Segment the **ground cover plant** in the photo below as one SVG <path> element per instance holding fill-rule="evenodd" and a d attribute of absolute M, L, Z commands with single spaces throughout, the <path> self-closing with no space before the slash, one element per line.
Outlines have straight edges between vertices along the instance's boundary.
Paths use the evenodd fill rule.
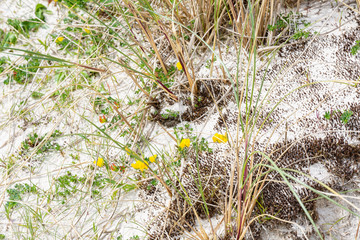
<path fill-rule="evenodd" d="M 2 94 L 0 100 L 0 168 L 1 174 L 0 239 L 356 239 L 360 236 L 359 171 L 360 159 L 359 54 L 360 24 L 359 1 L 282 1 L 272 0 L 208 1 L 92 0 L 8 1 L 4 3 L 6 11 L 0 17 L 0 85 Z"/>

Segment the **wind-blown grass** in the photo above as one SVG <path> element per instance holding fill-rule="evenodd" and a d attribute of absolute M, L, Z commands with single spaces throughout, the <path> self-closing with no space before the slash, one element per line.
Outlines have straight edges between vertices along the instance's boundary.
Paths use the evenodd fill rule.
<path fill-rule="evenodd" d="M 64 45 L 55 37 L 51 49 L 63 48 L 64 52 L 53 54 L 7 46 L 0 49 L 10 55 L 43 61 L 37 68 L 38 72 L 49 70 L 49 75 L 58 70 L 55 76 L 60 83 L 69 81 L 61 86 L 50 80 L 45 83 L 39 77 L 25 83 L 24 89 L 38 82 L 36 92 L 44 92 L 46 84 L 54 85 L 38 99 L 28 97 L 25 101 L 32 101 L 35 109 L 45 109 L 45 116 L 58 111 L 61 117 L 40 141 L 25 140 L 23 145 L 28 147 L 29 154 L 25 155 L 19 152 L 3 161 L 7 171 L 5 187 L 9 188 L 13 183 L 21 181 L 16 174 L 37 156 L 38 151 L 51 140 L 72 139 L 71 143 L 63 144 L 57 152 L 58 157 L 71 150 L 71 162 L 56 168 L 57 176 L 49 175 L 50 189 L 43 192 L 12 192 L 6 212 L 9 221 L 15 214 L 16 207 L 23 206 L 22 221 L 27 235 L 34 239 L 46 235 L 46 231 L 52 231 L 48 235 L 57 236 L 59 230 L 45 225 L 47 215 L 55 219 L 51 224 L 56 225 L 57 219 L 51 210 L 65 218 L 68 211 L 79 211 L 72 219 L 70 227 L 64 227 L 64 232 L 69 231 L 78 238 L 115 238 L 116 229 L 111 236 L 106 233 L 106 226 L 114 221 L 125 222 L 127 217 L 116 217 L 116 208 L 127 193 L 137 191 L 162 191 L 166 193 L 166 203 L 153 200 L 145 203 L 160 208 L 165 224 L 154 232 L 156 222 L 149 226 L 140 222 L 134 223 L 149 238 L 165 239 L 184 234 L 194 239 L 215 239 L 219 237 L 230 239 L 245 239 L 253 223 L 265 216 L 269 219 L 281 219 L 266 213 L 257 214 L 258 200 L 267 184 L 278 181 L 269 176 L 274 173 L 281 177 L 281 183 L 291 191 L 319 238 L 323 239 L 322 233 L 306 207 L 295 186 L 301 186 L 357 217 L 359 209 L 331 187 L 300 171 L 278 166 L 277 159 L 272 159 L 273 149 L 257 149 L 261 131 L 279 105 L 291 95 L 301 89 L 311 87 L 319 82 L 308 83 L 287 91 L 261 119 L 261 117 L 277 80 L 265 92 L 264 84 L 267 71 L 278 50 L 273 51 L 268 55 L 264 75 L 258 78 L 259 62 L 258 46 L 270 46 L 278 41 L 290 29 L 282 29 L 280 34 L 269 30 L 268 25 L 275 25 L 280 18 L 277 11 L 279 2 L 274 0 L 252 1 L 189 1 L 188 7 L 184 1 L 84 1 L 69 2 L 64 0 L 58 2 L 60 7 L 70 6 L 69 12 L 74 12 L 80 16 L 81 27 L 73 32 L 74 38 Z M 195 70 L 196 56 L 205 52 L 211 54 L 209 75 L 213 75 L 215 59 L 219 62 L 223 80 L 218 84 L 233 95 L 227 99 L 235 103 L 236 123 L 225 122 L 223 140 L 216 143 L 226 145 L 227 158 L 208 147 L 208 141 L 200 139 L 203 132 L 195 134 L 189 126 L 179 130 L 166 129 L 162 126 L 171 142 L 166 150 L 157 146 L 157 140 L 149 129 L 155 113 L 162 106 L 191 99 L 192 111 L 197 112 L 195 105 L 202 88 L 207 90 L 219 116 L 224 119 L 222 111 L 226 104 L 221 105 L 211 91 L 211 86 L 203 82 Z M 232 32 L 236 51 L 236 72 L 232 73 L 223 57 L 226 53 L 222 49 L 221 40 Z M 127 81 L 129 101 L 114 98 L 117 87 L 116 71 L 124 72 L 135 85 L 135 91 Z M 116 204 L 108 218 L 93 221 L 91 226 L 83 224 L 80 234 L 76 226 L 88 212 L 99 212 Z M 51 139 L 52 135 L 59 126 L 63 126 L 72 121 L 77 121 L 87 127 Z M 350 208 L 292 174 L 295 173 L 314 182 L 356 210 Z M 83 36 L 93 38 L 92 43 L 102 48 L 88 54 L 81 42 Z M 23 202 L 24 194 L 37 194 L 42 203 L 35 206 Z M 32 111 L 24 107 L 12 121 L 30 118 Z M 221 220 L 215 224 L 212 218 L 216 214 L 221 215 Z M 78 51 L 66 50 L 68 46 L 79 46 Z M 206 162 L 218 158 L 220 163 L 210 164 Z M 294 39 L 290 36 L 277 49 Z M 210 224 L 209 229 L 201 224 L 204 219 Z M 83 76 L 84 82 L 77 83 L 78 75 Z M 342 81 L 346 84 L 357 84 L 357 81 Z M 80 155 L 85 156 L 88 161 L 79 161 Z M 113 85 L 109 86 L 108 78 L 113 78 Z M 63 169 L 70 169 L 75 172 L 64 173 Z M 190 144 L 180 144 L 186 138 Z M 225 77 L 230 83 L 229 87 L 225 83 Z M 179 61 L 181 68 L 174 68 Z M 141 167 L 133 167 L 134 161 Z M 277 131 L 281 122 L 272 131 Z M 55 200 L 64 205 L 55 205 Z M 36 172 L 30 165 L 29 171 Z M 221 234 L 219 229 L 226 229 Z M 229 128 L 230 123 L 235 130 Z M 102 163 L 97 162 L 101 157 Z"/>

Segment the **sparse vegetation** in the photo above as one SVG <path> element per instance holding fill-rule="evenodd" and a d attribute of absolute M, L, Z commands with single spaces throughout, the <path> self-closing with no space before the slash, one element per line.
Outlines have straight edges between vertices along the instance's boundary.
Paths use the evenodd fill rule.
<path fill-rule="evenodd" d="M 341 114 L 340 119 L 340 120 L 343 124 L 347 124 L 353 114 L 353 112 L 351 111 L 346 110 Z"/>
<path fill-rule="evenodd" d="M 351 48 L 351 53 L 352 55 L 356 55 L 358 52 L 360 48 L 360 40 L 357 40 L 355 45 Z"/>
<path fill-rule="evenodd" d="M 355 186 L 354 177 L 358 176 L 360 147 L 358 140 L 360 108 L 357 100 L 360 69 L 356 60 L 360 46 L 358 29 L 341 24 L 344 15 L 348 23 L 358 24 L 355 3 L 319 3 L 327 12 L 335 8 L 339 21 L 329 25 L 330 18 L 313 21 L 314 16 L 321 16 L 322 8 L 312 3 L 305 6 L 299 1 L 231 1 L 69 0 L 48 1 L 48 5 L 36 0 L 7 2 L 0 32 L 0 168 L 2 201 L 0 239 L 180 239 L 264 239 L 263 234 L 283 225 L 289 229 L 287 239 L 341 237 L 335 230 L 339 222 L 346 218 L 353 225 L 357 225 L 360 218 L 359 193 Z M 323 200 L 343 214 L 330 221 L 316 204 Z M 332 35 L 335 30 L 327 26 L 339 26 L 342 30 Z M 356 231 L 351 230 L 351 237 L 355 237 Z"/>

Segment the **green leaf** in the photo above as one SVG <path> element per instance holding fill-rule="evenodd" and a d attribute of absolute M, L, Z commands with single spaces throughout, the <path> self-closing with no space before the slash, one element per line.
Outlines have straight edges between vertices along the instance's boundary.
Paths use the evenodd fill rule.
<path fill-rule="evenodd" d="M 324 115 L 324 118 L 328 120 L 332 119 L 331 118 L 331 113 L 330 112 L 326 112 Z"/>
<path fill-rule="evenodd" d="M 340 116 L 340 120 L 343 124 L 347 124 L 353 114 L 353 112 L 349 110 L 347 110 Z"/>
<path fill-rule="evenodd" d="M 126 192 L 128 192 L 132 190 L 137 188 L 137 185 L 135 184 L 126 184 L 122 186 L 122 189 Z"/>
<path fill-rule="evenodd" d="M 360 40 L 358 40 L 357 42 L 356 40 L 356 44 L 351 48 L 351 53 L 352 55 L 356 55 L 357 54 L 359 49 L 360 49 Z"/>
<path fill-rule="evenodd" d="M 33 93 L 32 91 L 31 97 L 36 100 L 41 98 L 44 94 L 39 92 L 34 91 Z"/>
<path fill-rule="evenodd" d="M 37 4 L 35 9 L 35 13 L 36 17 L 42 20 L 43 21 L 45 21 L 45 17 L 44 14 L 47 9 L 44 5 L 40 4 Z"/>

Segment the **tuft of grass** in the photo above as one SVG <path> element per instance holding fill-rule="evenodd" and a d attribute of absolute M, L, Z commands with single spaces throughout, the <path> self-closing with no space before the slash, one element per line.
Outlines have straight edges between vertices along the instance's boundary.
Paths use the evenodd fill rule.
<path fill-rule="evenodd" d="M 138 222 L 134 225 L 150 238 L 174 238 L 184 233 L 195 239 L 208 239 L 217 235 L 221 226 L 225 229 L 224 239 L 245 239 L 253 222 L 279 220 L 280 211 L 270 216 L 263 193 L 266 186 L 278 181 L 290 192 L 312 225 L 319 238 L 323 237 L 306 203 L 297 190 L 299 186 L 357 216 L 357 212 L 338 202 L 343 201 L 358 210 L 355 206 L 330 187 L 303 173 L 281 166 L 273 153 L 279 149 L 257 149 L 261 131 L 279 105 L 291 94 L 315 84 L 310 82 L 284 94 L 264 117 L 263 111 L 277 80 L 267 90 L 263 88 L 267 71 L 277 51 L 271 53 L 265 65 L 265 74 L 259 78 L 259 60 L 258 47 L 311 37 L 310 32 L 300 28 L 309 24 L 301 21 L 298 15 L 291 13 L 277 16 L 276 7 L 281 1 L 272 0 L 256 1 L 191 1 L 187 7 L 183 1 L 58 0 L 56 5 L 67 13 L 56 29 L 39 42 L 43 48 L 35 50 L 31 44 L 25 49 L 15 45 L 19 37 L 30 38 L 45 22 L 46 7 L 38 4 L 35 10 L 36 19 L 20 20 L 11 18 L 7 23 L 14 28 L 9 32 L 0 31 L 1 50 L 26 62 L 19 64 L 4 58 L 0 58 L 0 73 L 8 76 L 4 82 L 6 89 L 13 87 L 19 92 L 24 93 L 9 111 L 10 120 L 2 125 L 2 129 L 14 122 L 25 132 L 21 143 L 10 147 L 14 154 L 0 159 L 8 182 L 24 181 L 17 176 L 26 173 L 25 181 L 44 176 L 40 171 L 47 165 L 54 167 L 47 170 L 46 189 L 41 191 L 34 185 L 16 184 L 14 188 L 7 188 L 7 201 L 5 208 L 9 222 L 13 216 L 21 220 L 19 232 L 26 231 L 26 237 L 34 239 L 45 237 L 86 238 L 100 239 L 110 237 L 124 238 L 120 233 L 122 224 L 130 222 L 129 217 L 136 218 L 135 201 L 127 205 L 131 201 L 122 198 L 143 190 L 149 198 L 153 195 L 164 197 L 163 202 L 148 200 L 141 203 L 145 209 L 147 204 L 160 208 L 166 223 L 160 232 L 151 233 L 151 227 Z M 212 101 L 215 112 L 224 122 L 220 133 L 215 133 L 213 138 L 204 135 L 206 128 L 196 133 L 193 122 L 167 129 L 161 126 L 155 129 L 148 114 L 154 109 L 165 120 L 182 119 L 183 114 L 165 108 L 176 101 L 185 102 L 189 96 L 191 102 L 190 113 L 203 111 L 208 115 L 215 114 L 199 104 L 206 100 Z M 235 74 L 223 60 L 228 51 L 223 51 L 222 40 L 230 28 L 234 29 L 232 38 L 236 52 Z M 211 54 L 211 58 L 200 63 L 210 72 L 220 71 L 223 79 L 201 79 L 198 72 L 199 56 L 205 52 Z M 234 102 L 235 122 L 226 121 L 222 108 L 230 101 Z M 347 109 L 339 118 L 344 125 L 350 121 L 353 112 Z M 34 195 L 36 205 L 22 203 L 25 194 Z M 313 180 L 328 192 L 323 192 L 306 182 L 304 178 Z M 224 219 L 215 225 L 211 219 L 217 213 Z M 65 219 L 69 224 L 63 229 L 53 229 Z M 129 239 L 144 239 L 139 233 L 133 232 Z M 46 135 L 38 135 L 40 126 L 46 128 Z M 121 73 L 125 73 L 131 82 L 124 81 Z M 166 139 L 158 138 L 159 131 L 163 131 Z M 208 230 L 201 222 L 205 219 L 209 223 Z M 31 159 L 43 159 L 39 166 Z M 327 112 L 324 117 L 329 120 L 333 113 Z M 214 92 L 212 81 L 219 85 Z M 213 93 L 225 89 L 227 93 Z M 220 156 L 219 148 L 226 153 Z M 280 176 L 275 181 L 273 175 Z M 331 198 L 329 192 L 338 199 Z M 111 233 L 110 229 L 120 229 Z"/>

